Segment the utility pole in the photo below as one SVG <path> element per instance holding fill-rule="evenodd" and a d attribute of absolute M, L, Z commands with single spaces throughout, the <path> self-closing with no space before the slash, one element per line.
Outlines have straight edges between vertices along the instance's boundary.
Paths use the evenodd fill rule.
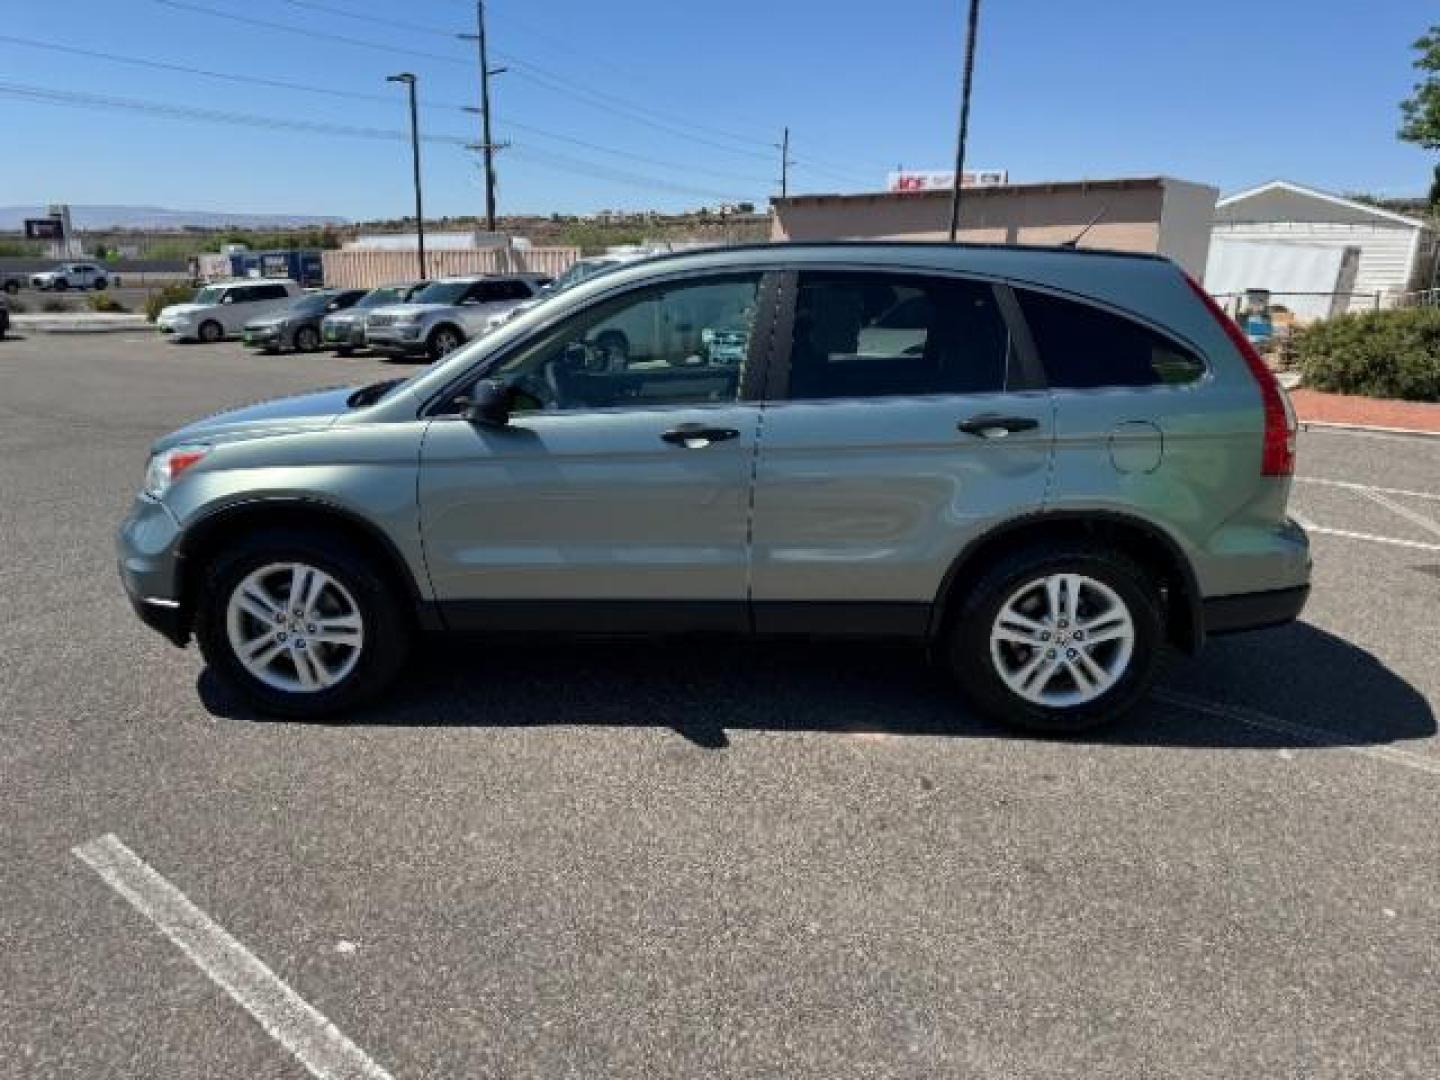
<path fill-rule="evenodd" d="M 415 208 L 417 236 L 419 279 L 423 280 L 427 277 L 424 241 L 424 229 L 421 172 L 420 143 L 417 100 L 417 78 L 413 73 L 406 72 L 395 75 L 388 76 L 386 81 L 406 84 L 408 89 L 411 133 Z"/>
<path fill-rule="evenodd" d="M 788 173 L 791 162 L 789 155 L 789 130 L 788 126 L 783 129 L 783 135 L 781 147 L 781 198 L 786 197 L 788 193 Z"/>
<path fill-rule="evenodd" d="M 955 169 L 953 181 L 949 228 L 949 241 L 956 242 L 959 224 L 962 185 L 969 117 L 980 0 L 970 0 L 963 78 L 961 107 Z"/>
<path fill-rule="evenodd" d="M 505 67 L 489 68 L 488 61 L 484 0 L 476 0 L 477 33 L 457 35 L 460 39 L 477 42 L 480 77 L 480 108 L 466 110 L 472 112 L 478 111 L 481 117 L 482 141 L 469 147 L 483 153 L 485 185 L 486 219 L 486 230 L 492 233 L 496 231 L 496 212 L 494 152 L 498 148 L 492 139 L 489 83 L 492 76 L 504 72 Z"/>

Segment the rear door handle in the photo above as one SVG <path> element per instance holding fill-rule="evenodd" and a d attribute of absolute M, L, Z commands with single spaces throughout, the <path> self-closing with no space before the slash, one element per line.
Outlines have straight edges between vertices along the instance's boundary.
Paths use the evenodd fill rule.
<path fill-rule="evenodd" d="M 737 429 L 712 427 L 697 423 L 686 423 L 661 433 L 660 438 L 664 441 L 691 449 L 703 448 L 713 443 L 737 438 L 740 433 Z"/>
<path fill-rule="evenodd" d="M 1002 438 L 1017 432 L 1033 430 L 1039 427 L 1039 421 L 1029 417 L 1006 416 L 995 414 L 982 414 L 960 422 L 957 426 L 960 432 L 985 438 Z"/>

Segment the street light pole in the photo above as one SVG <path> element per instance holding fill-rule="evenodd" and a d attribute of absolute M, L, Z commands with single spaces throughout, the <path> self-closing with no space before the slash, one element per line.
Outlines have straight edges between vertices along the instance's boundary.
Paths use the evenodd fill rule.
<path fill-rule="evenodd" d="M 419 127 L 418 128 L 417 78 L 414 74 L 406 72 L 386 77 L 386 81 L 406 84 L 408 91 L 412 148 L 413 176 L 418 257 L 419 278 L 423 280 L 427 277 L 424 241 L 424 230 Z"/>
<path fill-rule="evenodd" d="M 969 117 L 980 0 L 970 0 L 965 58 L 963 75 L 962 96 L 955 168 L 952 191 L 948 240 L 953 243 L 957 239 Z"/>

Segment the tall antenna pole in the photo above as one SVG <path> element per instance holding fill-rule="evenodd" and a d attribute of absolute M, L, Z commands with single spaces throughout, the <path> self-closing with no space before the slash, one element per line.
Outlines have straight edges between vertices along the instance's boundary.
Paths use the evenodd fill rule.
<path fill-rule="evenodd" d="M 963 174 L 967 139 L 980 0 L 970 0 L 963 78 L 961 107 L 955 169 L 953 181 L 948 240 L 955 242 L 958 234 Z"/>
<path fill-rule="evenodd" d="M 784 128 L 781 149 L 781 198 L 788 196 L 788 173 L 790 164 L 789 151 L 789 130 L 788 126 Z"/>
<path fill-rule="evenodd" d="M 490 68 L 488 62 L 484 0 L 476 0 L 477 33 L 473 34 L 459 34 L 459 39 L 477 41 L 480 72 L 480 109 L 466 108 L 471 112 L 479 112 L 481 119 L 482 141 L 478 144 L 471 144 L 469 148 L 481 151 L 483 155 L 484 167 L 486 214 L 486 229 L 493 233 L 496 228 L 496 213 L 494 153 L 497 148 L 491 134 L 490 78 L 506 70 L 504 67 Z"/>
<path fill-rule="evenodd" d="M 422 280 L 427 277 L 424 238 L 424 226 L 421 172 L 420 139 L 417 98 L 417 77 L 412 73 L 407 72 L 387 77 L 386 81 L 407 85 L 410 119 L 413 179 L 419 276 Z"/>

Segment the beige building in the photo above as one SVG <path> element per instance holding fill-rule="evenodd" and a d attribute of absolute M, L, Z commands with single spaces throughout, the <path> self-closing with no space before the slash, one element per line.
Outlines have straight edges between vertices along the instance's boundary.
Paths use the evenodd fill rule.
<path fill-rule="evenodd" d="M 1056 245 L 1069 241 L 1094 221 L 1079 247 L 1160 253 L 1170 257 L 1198 279 L 1205 269 L 1218 188 L 1165 177 L 1156 177 L 968 187 L 963 190 L 959 239 L 968 242 Z M 942 240 L 947 238 L 951 195 L 949 190 L 845 195 L 801 195 L 775 199 L 772 238 L 780 240 L 869 239 Z"/>

